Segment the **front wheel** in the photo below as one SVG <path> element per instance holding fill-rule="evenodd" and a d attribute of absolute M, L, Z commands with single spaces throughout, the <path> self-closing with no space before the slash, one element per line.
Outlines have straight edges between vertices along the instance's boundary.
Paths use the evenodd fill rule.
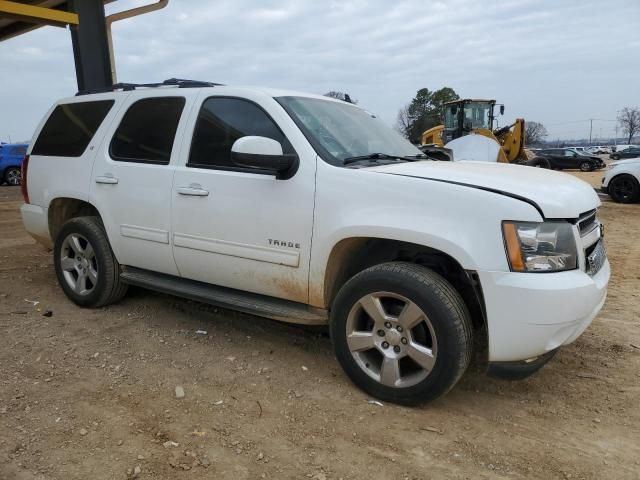
<path fill-rule="evenodd" d="M 624 203 L 632 203 L 640 200 L 640 185 L 637 179 L 631 175 L 627 174 L 616 175 L 609 183 L 608 188 L 609 195 L 615 202 Z"/>
<path fill-rule="evenodd" d="M 618 160 L 620 159 L 620 155 L 612 155 L 609 157 L 613 160 Z"/>
<path fill-rule="evenodd" d="M 4 180 L 8 185 L 15 186 L 20 185 L 21 181 L 21 172 L 20 168 L 16 167 L 11 167 L 5 170 L 4 176 Z"/>
<path fill-rule="evenodd" d="M 55 240 L 54 249 L 54 266 L 58 280 L 65 294 L 76 304 L 85 307 L 98 307 L 117 302 L 126 294 L 127 286 L 120 280 L 120 267 L 112 251 L 102 224 L 98 217 L 78 217 L 70 220 L 62 227 Z"/>
<path fill-rule="evenodd" d="M 443 278 L 428 268 L 404 262 L 393 262 L 374 266 L 356 275 L 343 286 L 334 300 L 331 315 L 331 335 L 336 355 L 342 367 L 353 382 L 367 393 L 382 400 L 409 405 L 428 402 L 445 394 L 456 384 L 468 366 L 472 351 L 472 331 L 469 313 L 459 293 Z"/>

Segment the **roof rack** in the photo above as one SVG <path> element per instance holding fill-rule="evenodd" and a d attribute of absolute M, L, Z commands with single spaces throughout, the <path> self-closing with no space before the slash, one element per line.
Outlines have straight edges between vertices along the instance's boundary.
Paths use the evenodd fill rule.
<path fill-rule="evenodd" d="M 122 91 L 131 91 L 140 88 L 176 87 L 179 88 L 200 88 L 207 87 L 222 86 L 222 84 L 204 81 L 172 78 L 159 83 L 146 83 L 142 84 L 128 83 L 117 83 L 109 87 L 99 89 L 80 91 L 76 92 L 76 96 L 86 95 L 90 94 L 110 92 L 119 90 Z"/>

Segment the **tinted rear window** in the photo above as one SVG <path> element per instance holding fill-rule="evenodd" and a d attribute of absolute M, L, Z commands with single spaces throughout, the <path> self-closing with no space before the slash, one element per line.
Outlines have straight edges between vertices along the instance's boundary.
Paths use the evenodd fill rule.
<path fill-rule="evenodd" d="M 184 97 L 157 97 L 143 99 L 133 103 L 124 116 L 111 142 L 110 151 L 111 156 L 114 160 L 149 163 L 164 164 L 169 164 L 172 149 L 178 125 L 185 102 Z"/>
<path fill-rule="evenodd" d="M 11 152 L 10 154 L 13 155 L 24 155 L 26 154 L 27 148 L 26 146 L 18 146 L 20 147 L 15 147 Z"/>
<path fill-rule="evenodd" d="M 113 99 L 101 101 L 86 102 L 58 105 L 47 120 L 30 154 L 34 155 L 74 157 L 81 156 L 114 103 Z"/>

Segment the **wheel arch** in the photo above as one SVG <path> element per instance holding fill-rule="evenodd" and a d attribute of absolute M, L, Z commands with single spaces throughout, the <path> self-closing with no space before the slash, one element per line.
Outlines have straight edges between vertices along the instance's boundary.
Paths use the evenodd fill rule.
<path fill-rule="evenodd" d="M 102 219 L 101 214 L 95 206 L 86 200 L 70 197 L 57 197 L 50 201 L 47 211 L 49 233 L 53 242 L 64 224 L 70 219 L 82 216 L 95 216 Z"/>
<path fill-rule="evenodd" d="M 330 308 L 332 302 L 340 288 L 351 278 L 358 273 L 372 266 L 393 261 L 404 261 L 424 266 L 430 268 L 450 282 L 463 298 L 472 318 L 474 328 L 481 329 L 486 325 L 486 311 L 479 277 L 474 270 L 465 269 L 458 260 L 448 253 L 438 249 L 419 244 L 380 237 L 349 237 L 341 240 L 334 245 L 329 256 L 325 270 L 322 295 L 322 303 L 325 308 Z"/>

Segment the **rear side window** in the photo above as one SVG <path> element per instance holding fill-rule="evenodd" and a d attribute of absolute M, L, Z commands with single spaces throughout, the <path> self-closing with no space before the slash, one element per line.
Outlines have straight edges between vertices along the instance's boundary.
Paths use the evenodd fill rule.
<path fill-rule="evenodd" d="M 231 147 L 236 140 L 245 136 L 264 136 L 282 143 L 284 153 L 292 153 L 293 149 L 275 123 L 264 110 L 252 102 L 235 98 L 213 97 L 208 99 L 203 103 L 195 126 L 188 164 L 192 167 L 216 168 L 226 170 L 243 170 L 231 161 Z"/>
<path fill-rule="evenodd" d="M 59 105 L 55 108 L 47 120 L 33 147 L 31 155 L 74 157 L 78 157 L 82 155 L 102 122 L 114 104 L 113 99 L 100 101 L 84 102 Z"/>
<path fill-rule="evenodd" d="M 26 154 L 27 148 L 26 146 L 21 146 L 13 148 L 10 154 L 12 155 L 19 156 L 23 156 Z"/>
<path fill-rule="evenodd" d="M 110 155 L 115 160 L 121 161 L 163 164 L 169 164 L 172 149 L 178 125 L 185 103 L 184 97 L 157 97 L 143 99 L 132 104 L 124 116 L 113 137 L 110 147 Z"/>

